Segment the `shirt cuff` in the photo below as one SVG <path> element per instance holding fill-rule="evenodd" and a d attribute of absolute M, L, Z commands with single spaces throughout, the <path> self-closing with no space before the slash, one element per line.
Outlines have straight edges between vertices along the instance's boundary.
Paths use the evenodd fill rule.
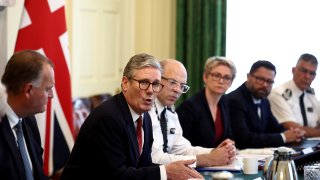
<path fill-rule="evenodd" d="M 161 180 L 167 180 L 167 176 L 165 166 L 163 165 L 158 166 L 160 167 L 160 174 Z"/>
<path fill-rule="evenodd" d="M 190 160 L 191 159 L 195 159 L 196 160 L 193 164 L 189 165 L 190 167 L 195 168 L 196 168 L 197 163 L 196 156 L 191 156 Z"/>
<path fill-rule="evenodd" d="M 284 134 L 285 133 L 282 133 L 280 134 L 284 143 L 286 143 L 286 138 Z"/>

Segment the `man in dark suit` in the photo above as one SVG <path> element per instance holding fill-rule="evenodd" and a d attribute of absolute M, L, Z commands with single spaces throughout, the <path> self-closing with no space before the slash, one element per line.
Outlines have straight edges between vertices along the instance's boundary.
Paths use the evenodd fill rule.
<path fill-rule="evenodd" d="M 147 112 L 151 109 L 156 95 L 164 86 L 160 84 L 161 78 L 161 68 L 159 63 L 154 57 L 147 54 L 139 54 L 132 57 L 124 69 L 121 86 L 123 91 L 119 94 L 114 96 L 97 107 L 92 112 L 85 121 L 80 130 L 69 160 L 62 173 L 61 180 L 68 179 L 161 179 L 184 179 L 202 177 L 199 173 L 187 166 L 195 162 L 194 160 L 183 161 L 179 161 L 169 164 L 160 166 L 152 163 L 151 158 L 151 149 L 153 140 L 151 119 Z M 140 121 L 142 116 L 142 128 Z"/>
<path fill-rule="evenodd" d="M 285 145 L 283 144 L 296 141 L 299 142 L 303 138 L 304 132 L 300 128 L 285 130 L 278 122 L 273 115 L 270 108 L 270 104 L 267 98 L 272 88 L 272 87 L 276 73 L 276 68 L 270 61 L 257 61 L 252 66 L 249 73 L 247 75 L 247 81 L 234 91 L 228 94 L 231 121 L 231 125 L 233 132 L 235 142 L 237 147 L 241 149 L 248 148 L 252 148 L 275 147 Z"/>
<path fill-rule="evenodd" d="M 54 98 L 52 89 L 55 85 L 53 66 L 52 62 L 44 56 L 35 51 L 29 50 L 24 51 L 18 52 L 11 57 L 6 66 L 4 74 L 1 80 L 7 91 L 7 104 L 4 109 L 5 115 L 0 120 L 0 179 L 20 180 L 47 179 L 43 172 L 43 159 L 42 161 L 43 150 L 41 146 L 41 141 L 39 132 L 34 115 L 45 111 L 48 99 Z M 22 130 L 17 127 L 22 125 Z"/>

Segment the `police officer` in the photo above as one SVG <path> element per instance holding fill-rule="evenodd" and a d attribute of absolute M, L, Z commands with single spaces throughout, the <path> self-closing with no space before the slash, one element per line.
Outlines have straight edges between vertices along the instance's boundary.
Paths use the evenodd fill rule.
<path fill-rule="evenodd" d="M 285 128 L 298 127 L 302 127 L 306 132 L 306 137 L 315 137 L 320 136 L 320 105 L 315 95 L 314 90 L 310 86 L 312 82 L 315 78 L 317 69 L 318 61 L 314 55 L 305 53 L 301 55 L 295 67 L 292 67 L 293 79 L 283 84 L 276 88 L 274 88 L 268 98 L 269 98 L 271 104 L 271 108 L 274 115 L 278 119 L 279 123 L 283 124 Z"/>

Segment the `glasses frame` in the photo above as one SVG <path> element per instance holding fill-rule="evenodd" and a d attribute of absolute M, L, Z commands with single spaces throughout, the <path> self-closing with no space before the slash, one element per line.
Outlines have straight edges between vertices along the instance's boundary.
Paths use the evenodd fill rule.
<path fill-rule="evenodd" d="M 223 76 L 219 73 L 215 73 L 209 72 L 211 73 L 207 73 L 210 75 L 214 81 L 221 81 L 221 79 L 223 79 L 223 83 L 227 84 L 231 84 L 233 80 L 233 79 L 232 77 L 224 76 Z"/>
<path fill-rule="evenodd" d="M 164 86 L 163 84 L 156 82 L 151 82 L 151 83 L 146 80 L 139 80 L 132 78 L 128 78 L 129 80 L 133 80 L 139 83 L 139 88 L 142 90 L 147 90 L 151 84 L 152 85 L 152 89 L 154 93 L 155 92 L 157 93 L 161 91 Z M 148 86 L 147 84 L 148 82 Z M 144 83 L 146 84 L 143 84 Z M 157 89 L 158 88 L 160 89 Z"/>
<path fill-rule="evenodd" d="M 266 79 L 262 77 L 251 74 L 250 75 L 255 78 L 257 84 L 261 85 L 265 83 L 267 83 L 268 85 L 272 85 L 276 82 L 274 80 Z"/>
<path fill-rule="evenodd" d="M 185 93 L 188 92 L 189 88 L 190 90 L 190 86 L 189 86 L 185 83 L 181 83 L 173 79 L 167 78 L 162 76 L 161 78 L 169 82 L 170 86 L 169 84 L 170 88 L 176 87 L 175 86 L 179 85 L 181 93 Z"/>

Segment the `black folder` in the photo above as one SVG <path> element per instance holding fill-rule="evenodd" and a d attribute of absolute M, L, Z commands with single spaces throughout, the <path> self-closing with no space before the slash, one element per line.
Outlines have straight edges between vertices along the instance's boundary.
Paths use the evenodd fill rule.
<path fill-rule="evenodd" d="M 292 146 L 288 146 L 294 149 L 298 153 L 293 154 L 291 157 L 292 160 L 294 160 L 296 167 L 298 173 L 303 173 L 304 169 L 303 170 L 304 166 L 309 165 L 314 165 L 312 164 L 320 163 L 320 140 L 305 140 L 299 143 L 291 144 L 290 145 Z M 307 148 L 307 152 L 306 150 Z"/>

